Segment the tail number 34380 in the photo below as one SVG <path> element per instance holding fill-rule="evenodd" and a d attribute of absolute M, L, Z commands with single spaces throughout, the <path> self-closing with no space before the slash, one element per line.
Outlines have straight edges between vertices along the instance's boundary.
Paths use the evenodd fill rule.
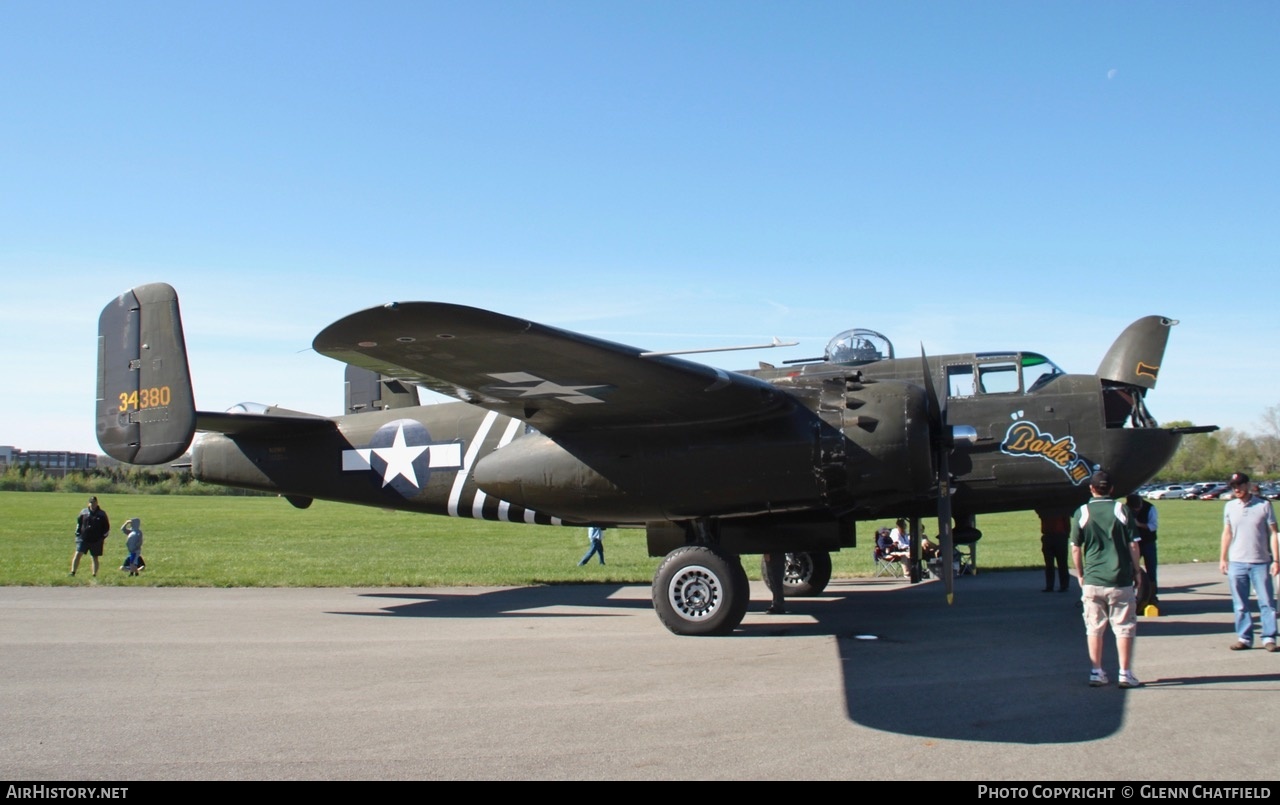
<path fill-rule="evenodd" d="M 170 387 L 166 386 L 143 388 L 133 392 L 120 392 L 119 399 L 118 411 L 122 413 L 135 410 L 164 407 L 170 405 L 171 395 Z"/>

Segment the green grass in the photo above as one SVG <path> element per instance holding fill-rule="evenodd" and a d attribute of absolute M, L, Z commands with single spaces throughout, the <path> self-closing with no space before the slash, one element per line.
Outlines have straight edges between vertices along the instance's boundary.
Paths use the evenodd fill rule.
<path fill-rule="evenodd" d="M 590 582 L 649 583 L 660 560 L 647 556 L 643 529 L 616 529 L 606 532 L 607 565 L 575 566 L 587 547 L 585 529 L 496 523 L 396 512 L 318 501 L 307 510 L 297 510 L 280 498 L 135 495 L 99 495 L 113 527 L 96 584 L 138 586 L 494 586 Z M 92 584 L 86 557 L 76 578 L 68 578 L 76 516 L 84 504 L 84 494 L 0 492 L 0 585 Z M 1217 562 L 1223 504 L 1219 502 L 1159 501 L 1161 563 Z M 984 535 L 978 546 L 980 571 L 1041 567 L 1038 518 L 1031 512 L 986 515 L 978 523 Z M 126 551 L 119 527 L 130 516 L 142 518 L 148 570 L 134 579 L 117 571 Z M 868 576 L 873 570 L 870 554 L 873 529 L 886 523 L 859 523 L 859 548 L 832 555 L 837 577 Z M 749 575 L 759 578 L 758 556 L 743 559 Z"/>

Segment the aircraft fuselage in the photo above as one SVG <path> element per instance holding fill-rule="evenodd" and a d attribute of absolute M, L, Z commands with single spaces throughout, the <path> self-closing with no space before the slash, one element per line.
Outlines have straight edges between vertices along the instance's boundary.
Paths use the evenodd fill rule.
<path fill-rule="evenodd" d="M 826 366 L 803 377 L 769 378 L 798 401 L 787 418 L 689 428 L 636 427 L 550 438 L 516 420 L 463 403 L 446 403 L 336 417 L 337 429 L 328 434 L 282 437 L 203 435 L 193 454 L 193 471 L 203 481 L 285 494 L 444 515 L 521 522 L 639 524 L 707 518 L 747 518 L 808 512 L 818 517 L 864 519 L 933 514 L 935 487 L 918 362 L 897 360 L 862 367 L 858 383 L 845 381 L 839 367 Z M 950 397 L 948 419 L 974 427 L 977 440 L 952 450 L 953 501 L 957 514 L 1074 507 L 1089 495 L 1085 481 L 1095 465 L 1108 467 L 1122 492 L 1135 488 L 1157 472 L 1177 447 L 1179 435 L 1163 429 L 1105 426 L 1102 381 L 1091 375 L 1058 375 L 1042 389 Z M 969 355 L 937 358 L 939 368 L 975 360 Z"/>

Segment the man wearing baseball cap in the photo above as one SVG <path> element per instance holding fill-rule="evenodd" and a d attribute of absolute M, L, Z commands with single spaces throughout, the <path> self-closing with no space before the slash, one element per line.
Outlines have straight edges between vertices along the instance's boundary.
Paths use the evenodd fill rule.
<path fill-rule="evenodd" d="M 103 552 L 103 542 L 110 532 L 109 516 L 100 507 L 96 495 L 88 498 L 88 505 L 77 515 L 75 535 L 76 546 L 71 565 L 70 576 L 75 576 L 82 556 L 88 553 L 91 557 L 93 576 L 97 576 L 101 556 Z"/>
<path fill-rule="evenodd" d="M 1229 647 L 1233 650 L 1247 650 L 1253 647 L 1253 619 L 1249 607 L 1250 587 L 1257 597 L 1263 646 L 1269 653 L 1277 650 L 1277 622 L 1274 591 L 1271 576 L 1278 572 L 1277 559 L 1280 555 L 1277 537 L 1277 522 L 1270 501 L 1251 493 L 1251 481 L 1246 473 L 1237 472 L 1228 480 L 1235 496 L 1226 504 L 1220 554 L 1220 571 L 1228 576 L 1233 602 L 1237 640 Z"/>
<path fill-rule="evenodd" d="M 1109 622 L 1116 640 L 1119 668 L 1118 687 L 1135 688 L 1142 685 L 1131 669 L 1132 652 L 1136 634 L 1136 612 L 1135 570 L 1139 560 L 1137 534 L 1132 524 L 1132 516 L 1124 502 L 1112 499 L 1113 483 L 1108 471 L 1098 470 L 1090 478 L 1091 499 L 1077 510 L 1072 517 L 1070 538 L 1073 563 L 1081 583 L 1084 621 L 1086 625 L 1088 653 L 1092 664 L 1089 685 L 1095 687 L 1107 685 L 1110 680 L 1102 667 L 1104 635 Z"/>

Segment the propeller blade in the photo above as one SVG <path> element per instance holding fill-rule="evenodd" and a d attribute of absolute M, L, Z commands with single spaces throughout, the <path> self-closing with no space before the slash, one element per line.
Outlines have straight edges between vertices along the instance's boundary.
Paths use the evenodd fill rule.
<path fill-rule="evenodd" d="M 949 605 L 954 602 L 954 544 L 950 495 L 949 453 L 951 447 L 946 416 L 946 397 L 939 398 L 935 387 L 926 353 L 922 343 L 921 354 L 923 377 L 930 413 L 930 429 L 936 455 L 938 504 L 940 566 L 945 594 Z"/>
<path fill-rule="evenodd" d="M 947 455 L 948 451 L 945 446 L 940 449 L 938 514 L 939 522 L 939 549 L 942 560 L 940 564 L 944 589 L 948 605 L 953 604 L 954 594 L 954 558 L 955 554 L 950 495 L 950 481 Z"/>
<path fill-rule="evenodd" d="M 940 442 L 942 434 L 942 429 L 945 425 L 945 402 L 940 402 L 933 380 L 925 350 L 922 343 L 921 348 L 921 358 L 924 382 L 930 414 L 930 424 L 935 442 Z"/>

